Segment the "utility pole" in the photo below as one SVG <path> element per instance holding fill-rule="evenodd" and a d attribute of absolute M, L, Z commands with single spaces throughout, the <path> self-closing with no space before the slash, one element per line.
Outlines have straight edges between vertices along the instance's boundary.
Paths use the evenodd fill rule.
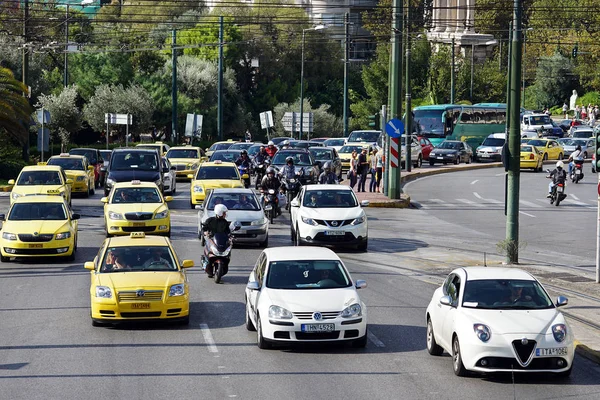
<path fill-rule="evenodd" d="M 509 113 L 506 118 L 510 120 L 510 128 L 507 148 L 509 165 L 507 187 L 507 218 L 506 229 L 507 263 L 513 264 L 518 262 L 519 238 L 519 201 L 520 179 L 520 100 L 522 49 L 522 0 L 514 0 L 513 7 L 513 27 L 511 47 L 510 102 Z"/>
<path fill-rule="evenodd" d="M 64 87 L 68 87 L 68 61 L 69 39 L 69 3 L 66 4 L 65 28 L 65 43 L 64 66 Z"/>
<path fill-rule="evenodd" d="M 390 107 L 388 119 L 398 118 L 402 119 L 402 101 L 401 97 L 402 87 L 402 43 L 403 7 L 402 0 L 392 0 L 392 8 L 393 14 L 392 18 L 391 49 L 390 58 L 389 89 L 388 93 Z M 400 160 L 397 160 L 399 164 L 397 168 L 392 168 L 390 161 L 391 157 L 387 157 L 387 168 L 389 172 L 388 195 L 390 199 L 400 199 L 401 195 L 401 175 Z"/>
<path fill-rule="evenodd" d="M 217 127 L 219 140 L 223 140 L 223 106 L 222 102 L 223 92 L 223 37 L 224 23 L 223 16 L 220 16 L 219 19 L 220 26 L 219 33 L 219 46 L 218 69 L 218 104 Z"/>
<path fill-rule="evenodd" d="M 178 112 L 177 114 L 178 102 L 177 73 L 177 52 L 176 45 L 177 37 L 176 30 L 172 30 L 172 139 L 178 141 L 177 128 Z"/>
<path fill-rule="evenodd" d="M 450 104 L 454 104 L 455 100 L 455 38 L 453 37 L 451 41 L 451 75 Z"/>
<path fill-rule="evenodd" d="M 22 64 L 22 81 L 25 86 L 29 89 L 29 61 L 28 44 L 29 39 L 28 32 L 29 10 L 29 0 L 24 0 L 23 28 L 23 41 Z M 22 150 L 22 157 L 24 161 L 29 162 L 29 137 L 28 135 Z M 28 91 L 27 96 L 29 100 L 31 95 Z"/>
<path fill-rule="evenodd" d="M 471 70 L 470 89 L 470 98 L 471 104 L 473 101 L 473 95 L 474 75 L 474 44 L 472 44 L 471 47 Z"/>
<path fill-rule="evenodd" d="M 349 134 L 348 129 L 348 86 L 349 52 L 349 13 L 345 13 L 345 48 L 344 55 L 344 79 L 343 112 L 343 136 L 347 138 Z"/>
<path fill-rule="evenodd" d="M 406 37 L 405 87 L 405 96 L 406 100 L 405 111 L 405 143 L 406 145 L 405 158 L 406 171 L 410 173 L 412 164 L 411 160 L 412 138 L 412 126 L 411 128 L 412 118 L 411 91 L 411 49 L 410 26 L 410 0 L 407 0 L 406 13 L 406 23 L 405 27 Z"/>

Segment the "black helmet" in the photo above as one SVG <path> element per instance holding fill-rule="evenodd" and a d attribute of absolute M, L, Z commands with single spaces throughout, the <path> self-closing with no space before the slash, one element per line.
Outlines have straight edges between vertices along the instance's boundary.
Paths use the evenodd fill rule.
<path fill-rule="evenodd" d="M 273 167 L 269 167 L 268 169 L 267 167 L 266 173 L 267 175 L 271 174 L 275 175 L 275 169 Z"/>
<path fill-rule="evenodd" d="M 242 150 L 240 154 L 243 156 L 244 155 L 246 155 L 247 157 L 248 153 L 247 150 Z"/>
<path fill-rule="evenodd" d="M 294 163 L 293 157 L 289 156 L 286 159 L 286 164 Z"/>
<path fill-rule="evenodd" d="M 581 145 L 577 145 L 576 150 L 582 151 L 580 150 L 582 150 Z"/>
<path fill-rule="evenodd" d="M 325 171 L 325 172 L 329 172 L 331 169 L 331 163 L 332 162 L 329 161 L 325 162 L 325 163 L 323 167 Z"/>

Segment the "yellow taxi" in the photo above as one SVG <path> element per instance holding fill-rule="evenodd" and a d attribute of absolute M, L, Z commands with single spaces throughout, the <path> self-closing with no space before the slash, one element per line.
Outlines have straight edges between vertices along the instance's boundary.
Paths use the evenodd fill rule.
<path fill-rule="evenodd" d="M 2 262 L 8 262 L 11 257 L 23 258 L 40 257 L 65 257 L 70 261 L 74 260 L 77 244 L 78 220 L 80 216 L 72 212 L 69 206 L 61 196 L 49 195 L 40 195 L 36 196 L 25 196 L 15 199 L 6 215 L 0 213 L 0 219 L 3 223 L 0 240 L 0 253 Z"/>
<path fill-rule="evenodd" d="M 200 147 L 196 147 L 189 145 L 185 146 L 181 146 L 171 147 L 165 156 L 171 161 L 171 165 L 176 167 L 176 174 L 177 178 L 187 178 L 187 176 L 195 172 L 202 161 L 206 161 L 207 158 L 203 155 L 204 151 Z"/>
<path fill-rule="evenodd" d="M 71 205 L 71 186 L 74 182 L 67 177 L 61 166 L 49 166 L 44 163 L 38 163 L 42 165 L 28 166 L 24 166 L 16 180 L 12 179 L 8 181 L 8 185 L 14 185 L 10 196 L 11 205 L 17 198 L 24 196 L 39 195 L 58 195 L 65 199 L 69 206 Z"/>
<path fill-rule="evenodd" d="M 71 190 L 72 194 L 79 193 L 83 194 L 87 197 L 95 193 L 95 179 L 94 166 L 90 165 L 87 157 L 78 155 L 72 155 L 68 153 L 62 153 L 58 156 L 54 156 L 48 159 L 47 165 L 54 165 L 62 167 L 68 179 L 72 180 Z"/>
<path fill-rule="evenodd" d="M 165 156 L 165 154 L 169 151 L 170 147 L 162 142 L 158 141 L 154 143 L 141 143 L 136 145 L 136 147 L 154 149 L 156 149 L 159 153 L 161 157 Z"/>
<path fill-rule="evenodd" d="M 147 236 L 142 232 L 135 232 L 123 237 L 107 238 L 102 244 L 97 256 L 84 264 L 85 268 L 91 271 L 91 284 L 90 289 L 92 326 L 100 326 L 107 323 L 112 324 L 121 322 L 154 320 L 171 321 L 187 325 L 189 321 L 189 292 L 188 279 L 185 269 L 194 266 L 193 260 L 185 260 L 181 262 L 168 238 L 157 236 Z"/>
<path fill-rule="evenodd" d="M 201 164 L 197 170 L 195 175 L 191 174 L 187 177 L 191 179 L 190 194 L 190 203 L 192 210 L 197 205 L 202 204 L 208 192 L 216 188 L 243 188 L 244 186 L 242 179 L 249 179 L 247 174 L 240 176 L 237 166 L 233 163 L 217 160 L 213 162 L 205 162 Z"/>
<path fill-rule="evenodd" d="M 365 143 L 353 143 L 342 146 L 338 152 L 338 154 L 341 160 L 342 166 L 342 171 L 348 171 L 350 168 L 350 161 L 352 157 L 352 153 L 355 149 L 358 157 L 361 153 L 363 148 L 368 148 L 367 160 L 368 160 L 372 151 L 373 147 Z"/>
<path fill-rule="evenodd" d="M 214 143 L 209 147 L 211 148 L 206 149 L 206 155 L 207 159 L 210 159 L 210 156 L 215 152 L 213 151 L 222 150 L 226 150 L 232 145 L 237 142 L 231 139 L 226 140 L 228 141 L 219 141 Z"/>
<path fill-rule="evenodd" d="M 527 144 L 535 146 L 538 150 L 542 152 L 543 160 L 551 160 L 553 159 L 558 160 L 562 160 L 564 153 L 564 149 L 557 140 L 544 138 L 537 139 L 532 139 L 527 142 Z"/>
<path fill-rule="evenodd" d="M 522 144 L 520 150 L 520 169 L 527 169 L 531 168 L 536 172 L 543 170 L 543 152 L 537 149 L 534 145 L 526 144 Z"/>
<path fill-rule="evenodd" d="M 160 190 L 154 182 L 148 182 L 132 181 L 130 182 L 119 182 L 115 184 L 108 197 L 104 197 L 100 200 L 104 205 L 104 214 L 106 233 L 107 238 L 114 235 L 128 235 L 133 232 L 144 232 L 150 234 L 158 234 L 170 237 L 171 230 L 170 213 L 167 203 L 173 200 L 171 196 L 163 197 Z"/>

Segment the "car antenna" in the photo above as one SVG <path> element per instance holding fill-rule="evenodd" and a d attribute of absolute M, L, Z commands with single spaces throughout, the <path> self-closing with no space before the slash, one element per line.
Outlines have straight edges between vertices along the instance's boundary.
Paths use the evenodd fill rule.
<path fill-rule="evenodd" d="M 487 259 L 486 255 L 487 256 L 486 252 L 483 253 L 484 257 L 484 267 L 487 267 Z"/>

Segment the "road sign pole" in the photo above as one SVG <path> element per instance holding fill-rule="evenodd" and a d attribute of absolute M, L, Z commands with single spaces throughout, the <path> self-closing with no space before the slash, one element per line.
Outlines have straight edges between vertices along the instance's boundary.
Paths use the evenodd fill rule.
<path fill-rule="evenodd" d="M 597 248 L 596 261 L 596 283 L 600 283 L 600 172 L 597 173 L 598 181 L 598 195 L 597 218 L 597 237 L 596 244 Z M 597 158 L 592 161 L 592 162 L 596 163 Z M 598 171 L 597 165 L 595 165 L 596 171 Z"/>
<path fill-rule="evenodd" d="M 401 97 L 402 87 L 402 35 L 403 13 L 403 4 L 402 0 L 392 0 L 392 8 L 393 12 L 392 19 L 391 47 L 390 60 L 389 85 L 389 102 L 390 106 L 389 115 L 390 118 L 402 118 L 402 101 Z M 401 195 L 400 179 L 401 175 L 400 168 L 395 168 L 389 165 L 388 169 L 389 173 L 388 192 L 388 197 L 392 199 L 400 199 Z M 390 163 L 393 157 L 394 138 L 391 142 L 392 149 L 390 152 Z M 396 147 L 396 160 L 397 158 L 397 138 L 395 143 Z"/>
<path fill-rule="evenodd" d="M 384 135 L 383 151 L 382 158 L 382 178 L 381 182 L 383 182 L 383 193 L 387 196 L 388 187 L 387 182 L 388 169 L 386 163 L 389 157 L 389 139 L 388 135 Z M 387 106 L 382 104 L 381 111 L 381 119 L 380 126 L 384 126 L 387 121 Z"/>
<path fill-rule="evenodd" d="M 43 106 L 42 109 L 42 126 L 41 137 L 41 162 L 44 162 L 44 141 L 45 137 L 44 132 L 44 123 L 45 117 L 44 113 L 45 113 Z"/>

